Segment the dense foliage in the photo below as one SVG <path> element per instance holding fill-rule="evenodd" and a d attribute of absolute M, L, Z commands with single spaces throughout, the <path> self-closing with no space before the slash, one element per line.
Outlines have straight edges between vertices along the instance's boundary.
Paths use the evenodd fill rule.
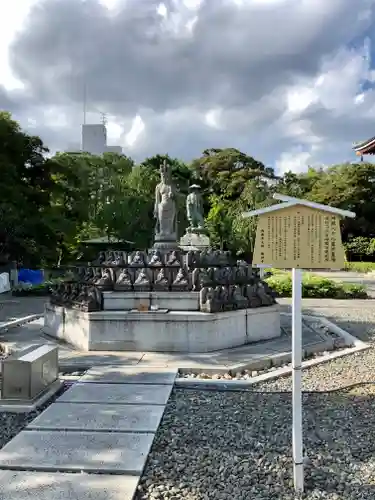
<path fill-rule="evenodd" d="M 219 248 L 228 249 L 240 256 L 251 258 L 255 232 L 255 220 L 241 218 L 242 212 L 273 203 L 272 196 L 275 191 L 316 201 L 356 212 L 357 219 L 343 221 L 343 233 L 349 259 L 370 260 L 375 256 L 375 165 L 366 163 L 336 165 L 326 169 L 310 169 L 301 175 L 289 172 L 280 177 L 276 176 L 274 170 L 248 155 L 233 148 L 205 150 L 201 156 L 188 164 L 167 155 L 157 155 L 137 164 L 129 157 L 110 153 L 99 156 L 87 154 L 60 153 L 50 157 L 40 138 L 27 135 L 7 112 L 0 112 L 0 161 L 2 193 L 0 204 L 0 260 L 17 260 L 25 265 L 55 265 L 77 259 L 85 239 L 101 237 L 133 242 L 134 247 L 145 248 L 151 245 L 154 225 L 153 214 L 154 190 L 159 178 L 159 164 L 165 160 L 171 165 L 174 181 L 178 188 L 179 226 L 182 234 L 186 226 L 185 198 L 189 184 L 197 182 L 202 186 L 206 223 L 213 245 Z"/>

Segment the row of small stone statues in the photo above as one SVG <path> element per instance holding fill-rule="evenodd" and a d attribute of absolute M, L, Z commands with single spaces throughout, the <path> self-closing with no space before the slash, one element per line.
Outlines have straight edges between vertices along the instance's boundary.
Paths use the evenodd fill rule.
<path fill-rule="evenodd" d="M 145 252 L 138 250 L 134 252 L 128 253 L 124 251 L 104 251 L 100 252 L 96 260 L 91 263 L 92 266 L 119 267 L 189 267 L 215 267 L 232 266 L 236 265 L 235 261 L 231 256 L 230 252 L 217 250 L 207 249 L 194 251 L 190 251 L 183 253 L 177 250 L 172 250 L 164 255 L 158 249 Z M 237 264 L 242 263 L 246 265 L 245 261 L 238 261 Z"/>
<path fill-rule="evenodd" d="M 51 295 L 50 300 L 52 304 L 80 310 L 87 312 L 99 311 L 103 309 L 103 297 L 101 292 L 96 286 L 70 282 L 62 282 L 56 286 Z"/>
<path fill-rule="evenodd" d="M 94 285 L 103 291 L 108 291 L 112 290 L 121 291 L 149 291 L 153 290 L 176 291 L 198 291 L 205 286 L 230 285 L 237 285 L 252 284 L 259 279 L 252 271 L 251 266 L 243 265 L 244 266 L 199 268 L 177 267 L 150 267 L 134 268 L 124 267 L 120 268 L 108 267 L 97 267 L 79 268 L 76 277 L 77 281 L 81 283 Z"/>
<path fill-rule="evenodd" d="M 228 310 L 263 307 L 272 305 L 276 302 L 274 294 L 267 284 L 261 281 L 257 281 L 252 284 L 244 285 L 218 285 L 214 287 L 203 286 L 200 291 L 200 311 L 212 313 Z M 56 287 L 51 296 L 51 303 L 62 306 L 80 310 L 87 312 L 100 311 L 103 307 L 103 299 L 102 292 L 95 286 L 91 285 L 87 285 L 71 282 L 62 282 Z"/>
<path fill-rule="evenodd" d="M 261 281 L 258 281 L 253 284 L 243 285 L 244 286 L 236 285 L 209 287 L 203 287 L 200 291 L 200 311 L 212 313 L 222 311 L 249 308 L 254 308 L 270 306 L 276 303 L 274 292 L 270 288 L 267 284 Z"/>

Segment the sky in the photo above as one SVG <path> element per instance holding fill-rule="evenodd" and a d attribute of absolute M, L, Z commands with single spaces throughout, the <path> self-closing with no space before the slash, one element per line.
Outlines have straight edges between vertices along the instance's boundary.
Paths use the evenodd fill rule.
<path fill-rule="evenodd" d="M 140 161 L 154 154 L 168 154 L 188 161 L 198 156 L 207 148 L 235 147 L 281 172 L 289 171 L 302 172 L 310 165 L 317 166 L 355 160 L 352 143 L 375 136 L 375 69 L 372 58 L 375 40 L 375 0 L 164 0 L 13 0 L 2 12 L 0 22 L 0 109 L 9 110 L 26 131 L 39 135 L 52 152 L 79 147 L 85 92 L 88 123 L 100 123 L 102 113 L 106 114 L 109 144 L 122 145 L 125 153 Z"/>

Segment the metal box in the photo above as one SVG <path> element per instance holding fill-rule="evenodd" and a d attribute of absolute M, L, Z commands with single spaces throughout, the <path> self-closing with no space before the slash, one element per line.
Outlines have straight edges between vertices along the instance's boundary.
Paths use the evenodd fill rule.
<path fill-rule="evenodd" d="M 1 399 L 16 400 L 32 400 L 46 389 L 55 381 L 58 379 L 58 347 L 51 345 L 33 345 L 33 346 L 13 354 L 3 360 L 2 367 Z"/>

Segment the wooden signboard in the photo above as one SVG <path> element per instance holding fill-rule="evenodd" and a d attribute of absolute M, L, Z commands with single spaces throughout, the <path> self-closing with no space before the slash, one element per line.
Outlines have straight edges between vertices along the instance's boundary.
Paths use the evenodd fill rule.
<path fill-rule="evenodd" d="M 303 457 L 302 412 L 302 376 L 301 372 L 302 356 L 302 269 L 318 268 L 335 269 L 344 267 L 345 259 L 340 230 L 340 218 L 345 217 L 355 217 L 355 213 L 284 195 L 275 193 L 274 198 L 285 203 L 278 204 L 244 213 L 244 217 L 259 216 L 257 228 L 255 247 L 253 257 L 253 263 L 258 265 L 265 264 L 278 268 L 292 268 L 292 407 L 293 419 L 292 432 L 294 485 L 296 492 L 302 492 L 304 488 Z"/>
<path fill-rule="evenodd" d="M 257 228 L 255 246 L 253 257 L 253 264 L 267 264 L 276 268 L 335 269 L 344 268 L 345 255 L 340 232 L 340 216 L 330 212 L 298 204 L 284 208 L 280 205 L 279 210 L 261 214 L 260 213 Z"/>

